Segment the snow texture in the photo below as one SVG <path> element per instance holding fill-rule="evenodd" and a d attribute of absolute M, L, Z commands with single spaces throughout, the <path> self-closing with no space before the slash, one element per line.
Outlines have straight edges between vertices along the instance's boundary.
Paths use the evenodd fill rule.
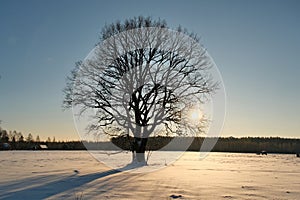
<path fill-rule="evenodd" d="M 150 170 L 146 173 L 134 173 L 138 169 L 130 168 L 120 170 L 109 168 L 92 157 L 88 152 L 82 151 L 2 151 L 0 155 L 0 199 L 126 199 L 300 199 L 300 159 L 294 155 L 278 154 L 269 154 L 265 156 L 250 154 L 211 153 L 204 159 L 200 159 L 199 152 L 187 152 L 175 162 L 167 164 L 163 160 L 149 161 L 149 165 L 140 168 L 152 168 L 157 165 L 166 166 L 157 170 Z M 165 156 L 172 155 L 172 152 L 164 152 Z"/>

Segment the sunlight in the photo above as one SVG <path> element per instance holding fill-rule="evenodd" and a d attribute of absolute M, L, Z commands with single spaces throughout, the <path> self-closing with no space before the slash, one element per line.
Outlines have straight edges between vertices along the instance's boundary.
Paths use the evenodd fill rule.
<path fill-rule="evenodd" d="M 202 112 L 198 109 L 193 109 L 190 113 L 190 118 L 193 122 L 197 122 L 201 120 L 200 119 L 202 118 Z"/>

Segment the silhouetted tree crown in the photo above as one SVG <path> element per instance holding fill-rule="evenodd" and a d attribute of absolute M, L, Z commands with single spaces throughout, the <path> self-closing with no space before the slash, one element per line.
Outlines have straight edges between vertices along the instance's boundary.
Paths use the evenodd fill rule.
<path fill-rule="evenodd" d="M 141 16 L 107 25 L 101 30 L 100 42 L 93 51 L 91 58 L 78 62 L 68 78 L 65 92 L 64 106 L 68 108 L 73 106 L 78 108 L 80 115 L 90 109 L 95 111 L 94 121 L 89 124 L 88 130 L 97 132 L 101 131 L 111 136 L 124 135 L 133 135 L 135 139 L 133 146 L 133 152 L 144 154 L 148 137 L 155 132 L 158 128 L 163 126 L 166 133 L 181 134 L 193 129 L 197 132 L 201 131 L 205 126 L 206 121 L 204 119 L 192 125 L 186 118 L 187 111 L 196 105 L 202 103 L 217 89 L 218 83 L 214 82 L 208 71 L 212 65 L 205 49 L 200 46 L 198 37 L 179 26 L 175 31 L 169 30 L 167 24 L 164 20 L 154 20 L 149 17 Z"/>

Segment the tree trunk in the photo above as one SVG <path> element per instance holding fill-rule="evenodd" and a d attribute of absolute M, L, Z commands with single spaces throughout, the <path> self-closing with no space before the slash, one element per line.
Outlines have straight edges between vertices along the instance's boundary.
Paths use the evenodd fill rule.
<path fill-rule="evenodd" d="M 132 162 L 136 162 L 142 164 L 147 164 L 146 161 L 145 156 L 146 146 L 148 139 L 149 138 L 142 138 L 134 137 L 134 141 L 132 147 L 132 153 L 133 157 L 132 158 Z"/>

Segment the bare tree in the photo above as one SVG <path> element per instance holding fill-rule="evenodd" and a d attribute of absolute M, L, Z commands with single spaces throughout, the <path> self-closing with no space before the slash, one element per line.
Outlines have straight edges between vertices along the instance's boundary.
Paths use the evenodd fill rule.
<path fill-rule="evenodd" d="M 40 142 L 40 138 L 38 134 L 35 141 L 37 142 Z"/>
<path fill-rule="evenodd" d="M 200 44 L 197 36 L 179 27 L 174 31 L 168 29 L 165 21 L 142 17 L 139 17 L 105 26 L 102 31 L 99 43 L 85 60 L 76 63 L 76 67 L 68 78 L 67 85 L 64 91 L 65 95 L 64 107 L 75 107 L 80 115 L 86 112 L 93 111 L 93 117 L 87 129 L 97 134 L 104 133 L 110 136 L 116 136 L 125 135 L 134 137 L 134 143 L 132 144 L 133 160 L 145 164 L 145 153 L 147 141 L 150 135 L 162 133 L 176 135 L 196 133 L 203 130 L 205 123 L 204 117 L 193 123 L 187 116 L 190 109 L 205 102 L 216 89 L 218 84 L 214 82 L 208 71 L 212 65 L 206 51 Z"/>
<path fill-rule="evenodd" d="M 31 133 L 29 133 L 26 139 L 27 142 L 33 142 L 34 141 L 33 136 Z"/>

